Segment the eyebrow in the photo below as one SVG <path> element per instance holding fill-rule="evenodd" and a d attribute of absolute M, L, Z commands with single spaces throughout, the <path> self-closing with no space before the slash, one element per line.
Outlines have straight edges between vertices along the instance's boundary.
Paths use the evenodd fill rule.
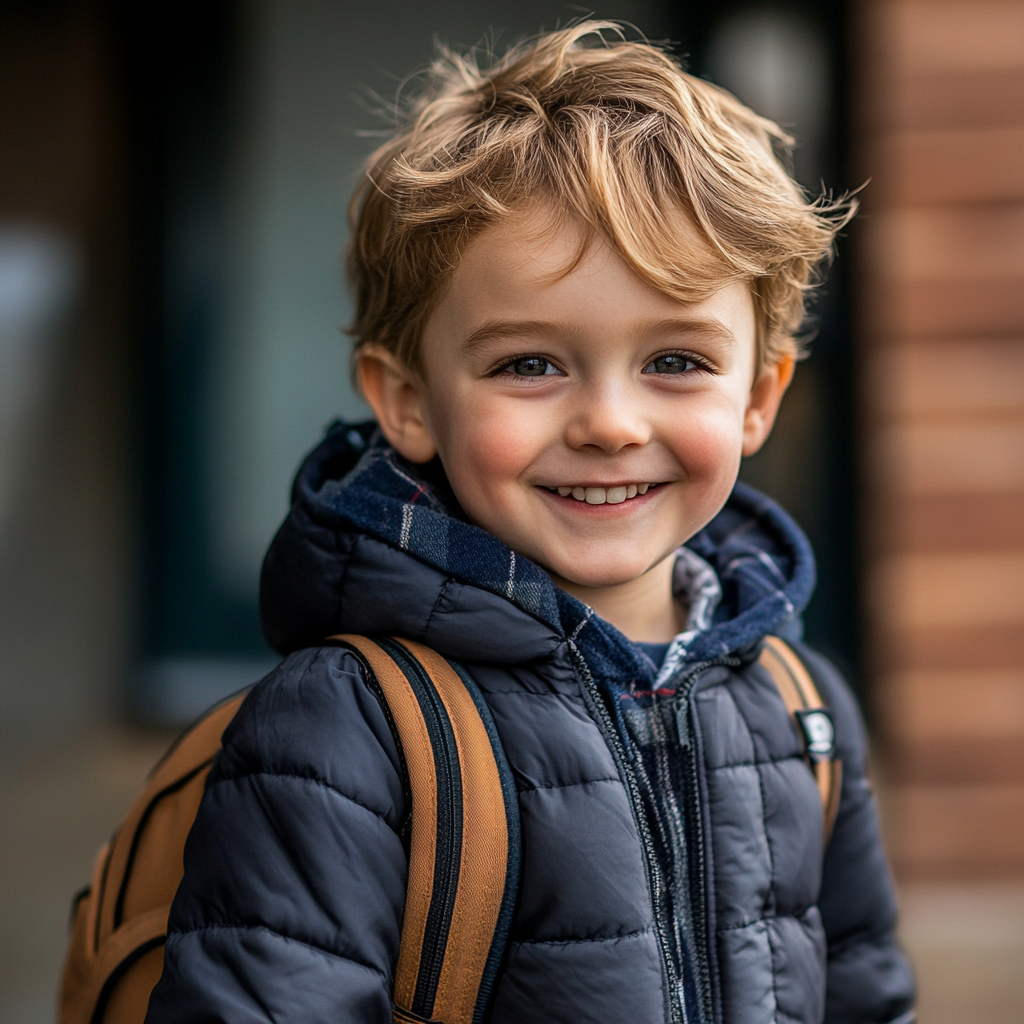
<path fill-rule="evenodd" d="M 645 322 L 641 334 L 646 337 L 657 337 L 682 333 L 701 336 L 710 341 L 729 342 L 734 340 L 733 332 L 718 320 L 712 317 L 684 317 L 667 318 Z"/>
<path fill-rule="evenodd" d="M 578 326 L 571 324 L 560 324 L 556 322 L 524 320 L 493 320 L 486 322 L 470 334 L 463 344 L 464 349 L 472 350 L 494 340 L 511 337 L 525 337 L 556 333 L 563 334 L 578 334 Z M 727 343 L 734 340 L 733 333 L 718 320 L 712 317 L 684 317 L 665 318 L 641 322 L 640 335 L 653 338 L 683 333 L 702 336 L 709 341 Z"/>
<path fill-rule="evenodd" d="M 463 344 L 464 349 L 471 350 L 493 340 L 510 337 L 525 336 L 535 336 L 555 331 L 565 334 L 564 327 L 551 322 L 520 320 L 493 320 L 487 322 L 470 334 Z"/>

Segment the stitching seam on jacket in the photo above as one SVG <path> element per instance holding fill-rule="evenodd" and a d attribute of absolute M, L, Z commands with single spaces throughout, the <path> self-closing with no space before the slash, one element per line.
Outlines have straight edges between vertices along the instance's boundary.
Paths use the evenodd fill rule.
<path fill-rule="evenodd" d="M 265 925 L 227 924 L 208 924 L 182 931 L 174 931 L 168 936 L 169 941 L 173 939 L 206 932 L 229 931 L 263 932 L 286 942 L 295 943 L 322 955 L 333 959 L 342 960 L 374 974 L 387 981 L 388 977 L 384 972 L 370 964 L 364 963 L 349 956 L 329 950 L 310 942 L 285 934 Z"/>
<path fill-rule="evenodd" d="M 734 931 L 739 931 L 761 925 L 765 925 L 769 922 L 785 919 L 791 919 L 803 924 L 808 911 L 813 908 L 809 907 L 799 911 L 784 913 L 768 913 L 741 924 L 722 926 L 716 929 L 716 934 L 720 935 Z"/>
<path fill-rule="evenodd" d="M 610 943 L 639 938 L 652 933 L 651 926 L 636 931 L 614 936 L 597 936 L 586 938 L 578 938 L 554 940 L 519 940 L 511 942 L 510 946 L 519 947 L 554 946 L 565 946 L 598 943 Z"/>
<path fill-rule="evenodd" d="M 344 566 L 337 587 L 337 596 L 334 606 L 334 615 L 331 625 L 332 629 L 339 626 L 342 620 L 342 604 L 344 595 L 346 591 L 346 582 L 359 544 L 362 539 L 359 535 L 350 547 L 348 556 L 344 561 Z M 341 555 L 341 530 L 335 529 L 331 531 L 336 555 Z"/>
<path fill-rule="evenodd" d="M 438 611 L 440 604 L 444 600 L 449 586 L 457 582 L 450 576 L 446 576 L 439 589 L 438 593 L 427 617 L 422 633 L 422 635 L 427 646 L 431 646 L 429 639 L 432 623 Z"/>
<path fill-rule="evenodd" d="M 357 799 L 341 791 L 322 779 L 293 773 L 264 771 L 242 773 L 216 779 L 209 784 L 209 788 L 221 785 L 225 783 L 258 778 L 290 779 L 318 786 L 348 802 L 362 809 L 390 826 L 384 814 L 366 805 Z"/>
<path fill-rule="evenodd" d="M 565 789 L 600 784 L 614 783 L 621 786 L 621 780 L 617 777 L 600 778 L 591 779 L 568 783 L 548 783 L 529 786 L 517 789 L 518 793 L 522 795 L 527 793 L 560 789 Z"/>
<path fill-rule="evenodd" d="M 873 948 L 881 950 L 886 949 L 892 950 L 892 938 L 891 932 L 872 935 L 856 934 L 845 938 L 835 943 L 827 943 L 827 957 L 830 961 L 840 959 L 852 952 L 855 953 L 865 947 Z"/>
<path fill-rule="evenodd" d="M 534 697 L 541 698 L 559 698 L 583 704 L 576 690 L 551 690 L 539 691 L 525 690 L 520 688 L 498 690 L 481 688 L 483 693 L 488 697 L 495 696 L 502 696 L 526 698 Z"/>
<path fill-rule="evenodd" d="M 761 802 L 761 812 L 760 823 L 764 833 L 765 841 L 769 862 L 769 876 L 768 897 L 775 907 L 775 873 L 774 854 L 766 820 L 767 805 L 763 774 L 757 766 L 756 771 Z M 765 907 L 765 933 L 770 956 L 770 966 L 773 998 L 774 1004 L 773 1021 L 777 1022 L 779 1018 L 779 1005 L 777 985 L 778 977 L 777 951 L 773 941 L 772 930 L 767 920 L 767 907 Z"/>
<path fill-rule="evenodd" d="M 708 773 L 716 773 L 742 767 L 750 767 L 757 768 L 761 766 L 781 764 L 793 761 L 804 762 L 801 752 L 777 757 L 770 757 L 760 760 L 732 762 L 707 768 Z"/>

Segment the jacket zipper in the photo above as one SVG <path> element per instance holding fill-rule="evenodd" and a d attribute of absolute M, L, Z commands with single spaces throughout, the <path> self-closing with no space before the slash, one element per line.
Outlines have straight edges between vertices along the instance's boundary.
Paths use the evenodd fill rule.
<path fill-rule="evenodd" d="M 663 967 L 668 984 L 669 1021 L 673 1024 L 686 1024 L 685 1011 L 680 998 L 679 978 L 670 951 L 669 927 L 665 896 L 666 886 L 650 832 L 637 782 L 619 730 L 605 705 L 603 696 L 597 686 L 581 653 L 570 639 L 569 645 L 582 676 L 593 714 L 597 716 L 608 740 L 616 765 L 625 781 L 632 811 L 640 836 L 651 882 L 652 905 Z"/>
<path fill-rule="evenodd" d="M 713 939 L 710 933 L 707 900 L 708 885 L 703 814 L 703 804 L 697 752 L 694 740 L 696 732 L 694 720 L 695 713 L 691 699 L 699 676 L 711 668 L 720 666 L 735 667 L 741 664 L 740 659 L 726 657 L 701 662 L 689 669 L 681 680 L 675 696 L 676 710 L 677 740 L 684 761 L 689 791 L 694 794 L 693 814 L 686 817 L 692 827 L 687 827 L 688 864 L 697 867 L 689 872 L 690 906 L 696 919 L 694 933 L 700 939 L 694 952 L 697 962 L 702 1000 L 712 1020 L 716 1015 L 709 953 Z"/>
<path fill-rule="evenodd" d="M 709 951 L 712 938 L 709 932 L 707 906 L 707 862 L 705 854 L 703 812 L 697 756 L 693 739 L 695 733 L 691 698 L 699 676 L 714 666 L 735 667 L 742 663 L 738 658 L 724 657 L 698 663 L 690 668 L 680 681 L 675 698 L 677 710 L 677 742 L 683 755 L 690 791 L 695 794 L 694 813 L 688 819 L 695 827 L 687 829 L 688 863 L 695 866 L 689 877 L 691 909 L 698 918 L 694 932 L 698 938 L 696 955 L 702 999 L 713 1018 L 715 1014 Z M 603 698 L 578 647 L 570 640 L 569 647 L 578 663 L 591 704 L 606 733 L 613 756 L 624 779 L 646 858 L 651 886 L 652 903 L 663 965 L 669 985 L 669 1008 L 671 1024 L 687 1024 L 688 1016 L 681 994 L 680 980 L 670 950 L 668 911 L 665 896 L 666 887 L 629 755 L 619 729 L 608 711 Z"/>

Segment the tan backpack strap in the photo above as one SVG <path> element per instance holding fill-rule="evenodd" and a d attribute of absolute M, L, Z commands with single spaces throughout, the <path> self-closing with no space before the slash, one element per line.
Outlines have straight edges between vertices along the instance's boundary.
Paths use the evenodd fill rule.
<path fill-rule="evenodd" d="M 446 1024 L 473 1024 L 483 1019 L 507 940 L 519 871 L 518 805 L 512 779 L 486 705 L 472 680 L 435 652 L 410 640 L 343 635 L 331 638 L 349 645 L 363 656 L 381 690 L 401 742 L 411 790 L 411 840 L 407 898 L 393 992 L 395 1021 L 442 1021 Z"/>
<path fill-rule="evenodd" d="M 94 1021 L 96 1008 L 104 1004 L 107 992 L 120 978 L 126 968 L 148 950 L 165 942 L 170 906 L 163 906 L 129 919 L 106 939 L 91 962 L 88 983 L 75 993 L 73 999 L 65 1001 L 61 1008 L 62 1019 L 78 1021 Z"/>
<path fill-rule="evenodd" d="M 220 739 L 226 727 L 235 716 L 247 694 L 243 693 L 232 697 L 216 707 L 181 737 L 155 768 L 116 834 L 97 887 L 94 891 L 98 909 L 93 942 L 96 950 L 120 928 L 124 897 L 137 847 L 137 836 L 154 804 L 169 787 L 178 787 L 191 776 L 208 768 L 220 746 Z"/>
<path fill-rule="evenodd" d="M 240 693 L 216 706 L 180 737 L 153 771 L 111 841 L 98 852 L 91 885 L 76 903 L 73 931 L 62 979 L 59 1018 L 61 1024 L 88 1024 L 101 1021 L 136 1024 L 137 1010 L 143 1014 L 154 980 L 152 967 L 162 961 L 151 958 L 145 971 L 136 969 L 153 949 L 161 951 L 165 941 L 170 903 L 181 877 L 183 847 L 212 761 L 220 747 L 222 734 L 246 696 Z M 108 998 L 113 998 L 118 1008 L 109 1014 Z"/>
<path fill-rule="evenodd" d="M 107 841 L 99 851 L 96 858 L 91 882 L 86 899 L 84 928 L 88 941 L 82 950 L 86 960 L 92 960 L 95 956 L 97 951 L 95 938 L 98 933 L 99 898 L 89 898 L 89 895 L 100 893 L 106 873 L 111 851 L 111 841 Z"/>
<path fill-rule="evenodd" d="M 830 837 L 838 811 L 842 778 L 842 762 L 834 755 L 834 724 L 814 683 L 804 664 L 784 641 L 774 636 L 766 636 L 759 662 L 767 670 L 805 742 L 806 757 L 815 777 L 823 807 L 825 843 Z"/>

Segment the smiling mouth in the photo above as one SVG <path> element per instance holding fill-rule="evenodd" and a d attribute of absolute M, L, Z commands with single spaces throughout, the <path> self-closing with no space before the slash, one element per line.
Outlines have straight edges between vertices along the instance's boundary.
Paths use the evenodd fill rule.
<path fill-rule="evenodd" d="M 620 504 L 647 493 L 651 489 L 659 486 L 660 484 L 642 483 L 607 487 L 590 487 L 574 486 L 546 487 L 545 489 L 564 498 L 570 497 L 580 502 L 584 502 L 591 505 Z"/>

